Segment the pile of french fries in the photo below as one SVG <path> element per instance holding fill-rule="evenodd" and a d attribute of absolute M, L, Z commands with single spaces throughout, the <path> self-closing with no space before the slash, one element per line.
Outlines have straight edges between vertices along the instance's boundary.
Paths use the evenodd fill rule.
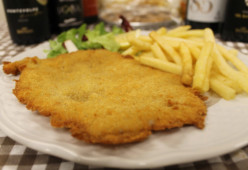
<path fill-rule="evenodd" d="M 192 29 L 187 25 L 185 26 L 181 26 L 171 30 L 168 30 L 164 27 L 154 31 L 149 32 L 149 35 L 143 35 L 140 30 L 136 30 L 122 34 L 116 36 L 116 40 L 120 45 L 123 55 L 130 55 L 143 64 L 168 72 L 182 76 L 181 77 L 181 82 L 185 85 L 198 90 L 203 93 L 212 90 L 220 96 L 227 100 L 235 98 L 236 94 L 240 93 L 244 90 L 248 94 L 248 67 L 237 57 L 238 51 L 234 49 L 228 49 L 223 46 L 216 43 L 214 34 L 212 30 L 208 28 L 204 29 Z"/>

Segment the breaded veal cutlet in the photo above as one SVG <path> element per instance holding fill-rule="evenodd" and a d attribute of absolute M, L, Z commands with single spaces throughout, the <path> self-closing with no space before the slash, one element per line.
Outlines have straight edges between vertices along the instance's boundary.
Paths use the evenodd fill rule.
<path fill-rule="evenodd" d="M 193 125 L 201 129 L 204 128 L 204 121 L 206 114 L 206 106 L 203 100 L 199 97 L 195 91 L 190 88 L 183 86 L 180 81 L 180 76 L 164 72 L 142 65 L 138 62 L 130 58 L 126 58 L 119 54 L 105 50 L 85 50 L 61 55 L 55 58 L 49 59 L 40 59 L 36 57 L 30 58 L 15 62 L 4 62 L 4 73 L 16 75 L 20 73 L 19 80 L 16 80 L 16 85 L 13 92 L 20 102 L 26 105 L 27 108 L 33 111 L 37 111 L 42 115 L 50 117 L 51 125 L 55 127 L 68 128 L 73 136 L 88 143 L 113 144 L 119 144 L 135 142 L 143 140 L 149 136 L 154 131 L 169 129 L 179 127 L 186 125 Z"/>

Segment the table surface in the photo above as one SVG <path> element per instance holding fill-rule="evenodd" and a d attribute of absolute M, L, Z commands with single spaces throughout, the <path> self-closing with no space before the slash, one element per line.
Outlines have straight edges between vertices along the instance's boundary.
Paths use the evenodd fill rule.
<path fill-rule="evenodd" d="M 112 168 L 96 167 L 85 165 L 78 164 L 39 152 L 22 145 L 8 137 L 0 128 L 0 169 L 21 169 L 31 169 L 35 170 L 50 169 L 54 170 L 59 169 L 63 170 L 78 169 L 119 169 L 117 168 Z M 248 145 L 242 148 L 231 153 L 205 160 L 183 164 L 163 167 L 157 169 L 174 170 L 178 169 L 189 170 L 248 170 Z M 7 27 L 6 23 L 0 23 L 0 64 L 4 57 L 13 57 L 18 54 L 26 50 L 31 49 L 35 47 L 40 44 L 25 46 L 19 46 L 13 43 L 10 38 Z M 220 42 L 226 45 L 238 49 L 242 53 L 248 55 L 248 44 L 243 43 L 239 42 Z"/>

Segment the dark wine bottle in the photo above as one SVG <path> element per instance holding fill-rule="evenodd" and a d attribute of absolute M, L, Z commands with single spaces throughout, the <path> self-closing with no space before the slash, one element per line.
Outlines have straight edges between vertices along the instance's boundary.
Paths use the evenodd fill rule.
<path fill-rule="evenodd" d="M 54 30 L 58 30 L 55 32 L 59 33 L 63 31 L 65 31 L 71 28 L 79 27 L 83 22 L 83 12 L 81 0 L 49 0 L 52 2 L 49 2 L 50 12 L 52 28 Z"/>
<path fill-rule="evenodd" d="M 93 23 L 97 21 L 98 19 L 98 0 L 82 0 L 83 10 L 84 17 L 84 21 L 87 23 Z"/>
<path fill-rule="evenodd" d="M 187 5 L 187 12 L 186 17 L 185 24 L 190 25 L 191 25 L 193 29 L 199 29 L 210 28 L 216 33 L 218 33 L 220 29 L 220 23 L 223 21 L 226 3 L 226 0 L 188 0 Z"/>
<path fill-rule="evenodd" d="M 226 12 L 224 22 L 223 22 L 220 35 L 221 35 L 221 39 L 225 40 L 226 41 L 228 40 L 233 41 L 237 41 L 248 42 L 248 1 L 246 0 L 238 0 L 232 1 L 234 0 L 229 0 L 227 4 Z"/>
<path fill-rule="evenodd" d="M 9 30 L 11 38 L 12 39 L 14 43 L 21 44 L 32 44 L 41 42 L 50 38 L 51 35 L 50 32 L 49 20 L 48 15 L 47 0 L 3 0 L 3 3 L 4 7 Z"/>

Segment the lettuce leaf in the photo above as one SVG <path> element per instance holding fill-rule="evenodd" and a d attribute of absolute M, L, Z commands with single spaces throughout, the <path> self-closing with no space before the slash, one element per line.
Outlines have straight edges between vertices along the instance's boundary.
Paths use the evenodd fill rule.
<path fill-rule="evenodd" d="M 78 49 L 86 50 L 87 49 L 98 49 L 103 48 L 112 51 L 116 52 L 119 48 L 119 44 L 115 41 L 115 35 L 118 34 L 123 33 L 122 29 L 116 26 L 113 27 L 111 31 L 106 31 L 105 26 L 103 22 L 98 23 L 93 29 L 87 29 L 87 25 L 86 24 L 82 24 L 79 28 L 73 28 L 58 35 L 56 39 L 54 40 L 50 40 L 49 42 L 50 46 L 50 50 L 48 50 L 47 58 L 51 58 L 55 57 L 60 54 L 67 53 L 67 51 L 63 45 L 63 42 L 67 40 L 71 40 L 75 45 Z"/>

